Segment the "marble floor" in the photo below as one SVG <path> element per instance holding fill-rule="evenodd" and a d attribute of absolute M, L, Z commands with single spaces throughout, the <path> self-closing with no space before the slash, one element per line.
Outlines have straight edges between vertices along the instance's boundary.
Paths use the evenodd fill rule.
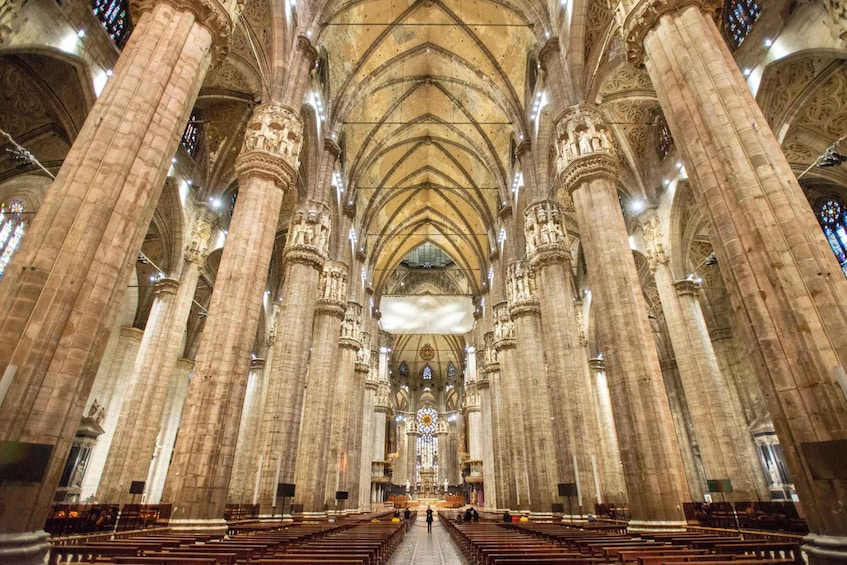
<path fill-rule="evenodd" d="M 411 524 L 405 538 L 389 560 L 386 565 L 469 565 L 461 554 L 436 514 L 431 534 L 427 534 L 427 526 L 425 520 L 425 509 L 420 509 L 415 520 Z"/>

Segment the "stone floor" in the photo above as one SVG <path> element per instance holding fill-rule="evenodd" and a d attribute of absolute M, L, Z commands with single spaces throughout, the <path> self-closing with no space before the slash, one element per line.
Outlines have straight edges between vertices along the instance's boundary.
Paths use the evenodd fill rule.
<path fill-rule="evenodd" d="M 469 565 L 461 554 L 436 514 L 431 534 L 428 534 L 425 519 L 425 509 L 420 509 L 417 515 L 417 520 L 412 521 L 404 540 L 399 546 L 386 565 Z"/>

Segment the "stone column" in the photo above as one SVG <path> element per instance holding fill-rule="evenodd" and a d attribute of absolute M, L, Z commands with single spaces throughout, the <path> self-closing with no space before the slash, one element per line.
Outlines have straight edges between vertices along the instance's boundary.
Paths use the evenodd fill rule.
<path fill-rule="evenodd" d="M 833 449 L 816 443 L 847 438 L 847 398 L 837 379 L 844 379 L 847 350 L 847 284 L 787 160 L 706 8 L 717 6 L 718 1 L 627 1 L 620 6 L 626 15 L 623 27 L 630 59 L 644 62 L 690 177 L 694 195 L 711 228 L 710 235 L 731 300 L 763 390 L 812 533 L 806 548 L 813 562 L 847 559 L 847 513 L 843 512 L 842 501 L 847 499 L 847 479 L 816 479 L 802 449 Z"/>
<path fill-rule="evenodd" d="M 612 152 L 609 133 L 602 124 L 602 115 L 590 105 L 571 107 L 557 126 L 557 138 L 562 154 L 560 178 L 563 187 L 571 193 L 574 204 L 593 293 L 597 320 L 603 346 L 623 466 L 632 512 L 631 529 L 684 526 L 681 502 L 688 500 L 688 489 L 655 346 L 645 310 L 643 297 L 616 189 L 618 163 Z"/>
<path fill-rule="evenodd" d="M 511 412 L 513 419 L 523 421 L 522 437 L 513 436 L 516 443 L 523 443 L 527 480 L 529 509 L 535 512 L 550 512 L 552 503 L 557 497 L 557 485 L 559 477 L 556 449 L 553 439 L 548 381 L 542 348 L 541 315 L 534 274 L 525 261 L 519 261 L 509 264 L 506 285 L 510 316 L 514 325 L 517 365 L 514 372 L 509 374 L 509 378 L 517 381 L 513 389 L 520 397 L 520 411 Z"/>
<path fill-rule="evenodd" d="M 226 49 L 231 22 L 227 10 L 216 0 L 188 0 L 184 1 L 143 2 L 141 15 L 108 83 L 92 109 L 0 285 L 3 318 L 0 324 L 0 366 L 4 372 L 0 385 L 0 440 L 51 445 L 50 461 L 41 481 L 33 483 L 4 482 L 0 487 L 0 501 L 14 501 L 14 509 L 0 507 L 0 559 L 26 564 L 40 561 L 47 550 L 46 535 L 41 529 L 61 474 L 113 322 L 119 309 L 134 262 L 155 207 L 181 132 L 213 56 L 220 61 Z"/>
<path fill-rule="evenodd" d="M 258 502 L 264 513 L 272 513 L 277 506 L 276 492 L 278 483 L 294 483 L 295 472 L 304 396 L 312 344 L 313 324 L 321 275 L 327 256 L 330 220 L 330 211 L 323 203 L 307 200 L 299 205 L 294 213 L 286 242 L 283 261 L 285 274 L 281 291 L 282 303 L 277 334 L 284 337 L 275 343 L 271 367 L 267 374 L 268 386 L 260 436 L 260 481 Z"/>
<path fill-rule="evenodd" d="M 200 269 L 205 260 L 210 241 L 214 216 L 207 206 L 202 204 L 195 219 L 191 241 L 187 247 L 180 279 L 162 278 L 156 284 L 156 296 L 148 318 L 140 350 L 133 369 L 131 380 L 136 383 L 121 414 L 96 498 L 105 503 L 124 504 L 132 502 L 134 496 L 128 493 L 132 481 L 145 482 L 145 495 L 147 494 L 146 481 L 156 449 L 156 442 L 162 425 L 165 406 L 173 397 L 172 385 L 179 386 L 171 377 L 177 360 L 200 273 Z"/>
<path fill-rule="evenodd" d="M 535 274 L 537 292 L 543 313 L 541 323 L 550 391 L 556 456 L 562 474 L 557 482 L 577 483 L 579 493 L 579 505 L 588 512 L 593 511 L 596 500 L 592 461 L 597 455 L 597 436 L 589 377 L 585 361 L 586 351 L 580 341 L 573 301 L 573 290 L 570 278 L 570 253 L 564 233 L 561 208 L 556 202 L 542 201 L 529 206 L 525 212 L 525 228 L 528 258 Z"/>
<path fill-rule="evenodd" d="M 190 377 L 194 367 L 194 361 L 182 357 L 175 363 L 170 381 L 169 393 L 164 408 L 161 425 L 156 442 L 153 459 L 150 465 L 150 471 L 146 482 L 145 495 L 145 503 L 158 504 L 161 500 L 176 438 L 180 427 L 182 410 L 187 396 Z"/>
<path fill-rule="evenodd" d="M 250 504 L 252 499 L 256 467 L 254 463 L 256 444 L 256 431 L 260 426 L 264 383 L 265 379 L 264 370 L 267 360 L 260 358 L 253 358 L 251 362 L 238 436 L 232 474 L 229 487 L 228 502 L 238 504 Z"/>
<path fill-rule="evenodd" d="M 339 478 L 338 490 L 348 490 L 347 510 L 354 511 L 362 508 L 360 502 L 361 498 L 360 483 L 361 471 L 363 467 L 371 468 L 370 454 L 366 453 L 365 446 L 370 446 L 370 442 L 365 443 L 365 437 L 366 427 L 362 416 L 365 404 L 365 384 L 369 375 L 370 363 L 370 334 L 362 331 L 361 338 L 361 346 L 355 353 L 355 364 L 352 377 L 349 381 L 346 396 L 349 400 L 350 404 L 346 422 L 341 422 L 344 432 L 342 440 L 342 447 L 346 452 L 342 451 L 339 461 L 339 467 L 342 471 Z"/>
<path fill-rule="evenodd" d="M 275 102 L 255 107 L 236 166 L 239 177 L 239 194 L 219 267 L 180 429 L 165 490 L 164 500 L 173 504 L 171 526 L 183 529 L 226 529 L 223 519 L 255 335 L 264 296 L 267 267 L 270 261 L 284 192 L 292 186 L 298 165 L 301 124 L 296 114 Z"/>
<path fill-rule="evenodd" d="M 755 464 L 757 456 L 751 437 L 746 432 L 742 409 L 732 388 L 721 373 L 698 298 L 700 284 L 693 277 L 674 282 L 664 240 L 664 231 L 660 220 L 654 210 L 648 210 L 641 219 L 644 245 L 650 268 L 654 275 L 675 356 L 683 390 L 706 479 L 731 479 L 733 492 L 723 494 L 723 498 L 730 501 L 744 501 L 766 499 L 769 495 Z M 706 484 L 699 484 L 692 491 L 706 492 Z"/>
<path fill-rule="evenodd" d="M 482 460 L 483 444 L 482 418 L 477 374 L 476 351 L 474 347 L 469 347 L 467 351 L 467 364 L 465 376 L 465 406 L 467 413 L 467 439 L 468 455 L 471 460 Z"/>
<path fill-rule="evenodd" d="M 530 510 L 530 490 L 527 469 L 527 460 L 528 454 L 524 447 L 523 416 L 524 416 L 522 398 L 523 390 L 522 379 L 524 375 L 517 356 L 514 323 L 511 318 L 507 302 L 501 302 L 494 305 L 494 348 L 497 353 L 499 372 L 489 374 L 490 378 L 495 378 L 499 387 L 498 402 L 499 430 L 502 435 L 502 453 L 501 468 L 498 473 L 502 487 L 500 501 L 503 506 L 514 510 Z"/>
<path fill-rule="evenodd" d="M 95 383 L 90 395 L 91 404 L 97 403 L 103 412 L 103 419 L 99 422 L 105 431 L 99 436 L 90 456 L 80 494 L 80 501 L 95 495 L 102 474 L 124 401 L 134 386 L 133 382 L 125 380 L 125 375 L 130 375 L 143 338 L 143 330 L 131 327 L 123 327 L 118 329 L 110 339 L 110 345 L 114 340 L 114 347 L 109 347 L 103 358 L 109 360 L 108 364 L 101 364 Z"/>
<path fill-rule="evenodd" d="M 509 492 L 511 481 L 504 477 L 505 465 L 508 455 L 508 434 L 504 431 L 505 419 L 503 414 L 504 406 L 502 383 L 500 377 L 500 366 L 498 352 L 494 345 L 494 331 L 484 333 L 486 360 L 483 372 L 485 381 L 488 381 L 490 406 L 489 417 L 491 424 L 491 449 L 489 453 L 489 459 L 492 463 L 493 477 L 486 471 L 486 477 L 488 489 L 488 499 L 491 503 L 490 507 L 508 509 L 510 497 Z"/>
<path fill-rule="evenodd" d="M 302 504 L 305 513 L 324 513 L 333 501 L 325 498 L 327 478 L 331 473 L 328 466 L 333 464 L 331 456 L 330 431 L 332 420 L 332 412 L 339 408 L 335 394 L 336 382 L 340 375 L 339 358 L 339 335 L 345 314 L 348 265 L 335 261 L 328 261 L 324 264 L 318 287 L 309 370 L 302 410 L 303 414 L 297 446 L 297 462 L 294 478 L 297 488 L 294 499 L 295 503 Z"/>
<path fill-rule="evenodd" d="M 477 388 L 479 396 L 481 436 L 481 451 L 480 458 L 483 462 L 483 489 L 484 497 L 482 501 L 477 501 L 487 508 L 496 509 L 498 503 L 496 486 L 497 480 L 494 451 L 494 440 L 497 429 L 493 412 L 492 388 L 489 377 L 487 359 L 489 355 L 488 345 L 483 337 L 483 366 L 477 382 Z"/>
<path fill-rule="evenodd" d="M 589 361 L 589 365 L 592 372 L 592 388 L 597 412 L 598 430 L 600 441 L 603 446 L 603 458 L 600 462 L 599 478 L 597 482 L 601 483 L 601 489 L 598 489 L 598 502 L 614 502 L 623 504 L 628 500 L 625 483 L 622 472 L 622 464 L 611 399 L 605 372 L 605 361 L 601 358 L 594 358 Z"/>
<path fill-rule="evenodd" d="M 371 363 L 364 384 L 364 395 L 362 419 L 362 452 L 360 470 L 359 499 L 359 508 L 366 512 L 371 510 L 371 492 L 372 462 L 374 458 L 373 442 L 374 431 L 374 422 L 375 398 L 378 385 L 376 365 Z"/>

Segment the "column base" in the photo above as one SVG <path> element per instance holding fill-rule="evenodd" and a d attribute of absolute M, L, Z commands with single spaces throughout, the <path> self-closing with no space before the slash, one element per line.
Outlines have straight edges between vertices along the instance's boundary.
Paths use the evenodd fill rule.
<path fill-rule="evenodd" d="M 225 520 L 221 519 L 171 519 L 168 526 L 172 532 L 204 533 L 214 535 L 219 535 L 223 537 L 227 534 L 228 526 Z"/>
<path fill-rule="evenodd" d="M 803 544 L 802 549 L 807 555 L 809 565 L 826 565 L 847 564 L 847 536 L 830 536 L 815 534 L 812 533 L 803 538 Z"/>
<path fill-rule="evenodd" d="M 685 532 L 687 525 L 685 521 L 664 521 L 658 520 L 654 521 L 646 520 L 630 520 L 627 531 L 630 533 L 667 532 Z"/>
<path fill-rule="evenodd" d="M 51 545 L 49 540 L 50 536 L 46 531 L 37 531 L 12 534 L 0 534 L 0 563 L 14 563 L 18 565 L 42 565 L 47 563 Z"/>

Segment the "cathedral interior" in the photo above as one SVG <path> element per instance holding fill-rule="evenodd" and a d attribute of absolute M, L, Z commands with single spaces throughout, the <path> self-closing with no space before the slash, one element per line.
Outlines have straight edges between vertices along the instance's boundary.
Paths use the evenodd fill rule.
<path fill-rule="evenodd" d="M 43 526 L 55 503 L 169 504 L 174 527 L 216 530 L 229 506 L 257 506 L 261 517 L 369 512 L 396 496 L 439 503 L 459 497 L 485 511 L 584 516 L 612 507 L 641 530 L 684 527 L 683 502 L 778 501 L 795 504 L 809 528 L 805 548 L 811 563 L 847 563 L 847 131 L 847 1 L 836 0 L 5 0 L 0 12 L 0 562 L 39 563 L 50 542 Z"/>

